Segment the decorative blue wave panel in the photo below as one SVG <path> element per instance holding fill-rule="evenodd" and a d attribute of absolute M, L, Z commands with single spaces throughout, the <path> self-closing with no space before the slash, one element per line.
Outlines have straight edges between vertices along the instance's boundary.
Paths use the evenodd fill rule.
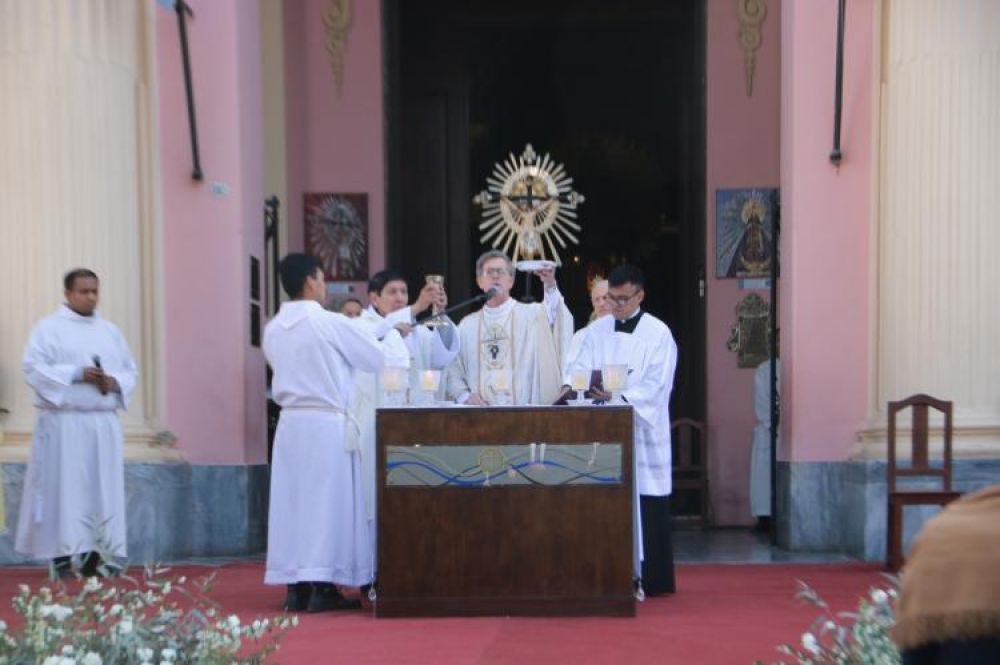
<path fill-rule="evenodd" d="M 387 445 L 386 486 L 391 487 L 467 487 L 508 486 L 617 485 L 622 483 L 623 444 L 619 442 L 563 443 L 553 444 L 538 442 L 527 444 L 449 445 L 443 444 L 418 444 L 406 446 Z"/>

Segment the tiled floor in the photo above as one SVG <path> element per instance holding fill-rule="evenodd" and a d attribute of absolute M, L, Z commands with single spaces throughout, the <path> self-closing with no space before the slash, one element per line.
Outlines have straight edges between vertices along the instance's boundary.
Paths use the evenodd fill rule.
<path fill-rule="evenodd" d="M 838 553 L 790 552 L 772 546 L 766 533 L 755 532 L 748 529 L 678 529 L 673 532 L 674 555 L 676 563 L 748 564 L 787 563 L 823 563 L 856 561 L 851 557 Z"/>

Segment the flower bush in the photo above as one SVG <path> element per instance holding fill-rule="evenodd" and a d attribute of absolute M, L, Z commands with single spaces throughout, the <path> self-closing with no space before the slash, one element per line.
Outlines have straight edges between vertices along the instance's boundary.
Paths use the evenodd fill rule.
<path fill-rule="evenodd" d="M 793 658 L 791 662 L 803 665 L 897 665 L 901 663 L 901 657 L 890 637 L 890 632 L 895 622 L 895 605 L 898 593 L 898 583 L 895 577 L 887 576 L 887 586 L 870 588 L 868 595 L 860 600 L 857 611 L 834 613 L 827 603 L 808 585 L 799 580 L 796 597 L 820 609 L 821 613 L 803 635 L 797 645 L 784 644 L 778 647 L 778 651 Z"/>
<path fill-rule="evenodd" d="M 0 665 L 179 665 L 189 663 L 202 665 L 261 664 L 276 650 L 283 635 L 299 621 L 295 616 L 261 619 L 244 624 L 237 615 L 223 616 L 218 605 L 208 596 L 215 575 L 189 582 L 185 577 L 163 579 L 164 569 L 146 565 L 140 578 L 121 575 L 115 579 L 89 578 L 84 582 L 56 583 L 40 587 L 35 593 L 23 583 L 12 601 L 15 610 L 24 620 L 24 627 L 14 631 L 0 620 Z"/>

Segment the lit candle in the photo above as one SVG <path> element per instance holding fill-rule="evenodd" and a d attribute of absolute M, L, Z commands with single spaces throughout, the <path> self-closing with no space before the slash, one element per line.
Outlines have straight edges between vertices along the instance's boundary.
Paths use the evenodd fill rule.
<path fill-rule="evenodd" d="M 440 370 L 425 370 L 420 373 L 420 385 L 422 390 L 430 392 L 436 391 L 438 387 L 440 379 Z"/>
<path fill-rule="evenodd" d="M 571 385 L 574 391 L 586 390 L 589 386 L 590 372 L 586 370 L 573 370 L 571 378 Z"/>
<path fill-rule="evenodd" d="M 624 388 L 627 365 L 621 364 L 610 364 L 605 366 L 602 371 L 603 385 L 604 389 L 610 391 L 618 391 Z"/>
<path fill-rule="evenodd" d="M 403 378 L 404 368 L 398 367 L 385 367 L 383 370 L 383 379 L 384 389 L 388 392 L 397 392 L 403 390 Z"/>

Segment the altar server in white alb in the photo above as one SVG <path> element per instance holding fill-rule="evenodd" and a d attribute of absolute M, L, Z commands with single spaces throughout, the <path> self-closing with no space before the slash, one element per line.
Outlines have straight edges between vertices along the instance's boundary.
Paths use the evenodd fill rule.
<path fill-rule="evenodd" d="M 37 414 L 16 534 L 15 550 L 36 558 L 53 560 L 55 573 L 63 578 L 72 575 L 72 555 L 84 554 L 81 571 L 85 576 L 97 575 L 102 562 L 99 550 L 119 558 L 127 556 L 126 519 L 122 430 L 116 410 L 126 409 L 137 381 L 136 365 L 124 338 L 118 327 L 96 314 L 100 283 L 94 271 L 76 268 L 64 277 L 65 302 L 55 313 L 39 321 L 30 334 L 22 364 L 25 379 L 35 393 L 33 401 Z"/>
<path fill-rule="evenodd" d="M 273 371 L 272 394 L 281 410 L 273 451 L 265 584 L 287 584 L 286 608 L 290 611 L 319 611 L 360 607 L 358 601 L 344 598 L 334 585 L 362 587 L 371 583 L 373 575 L 373 542 L 370 523 L 365 514 L 356 424 L 348 411 L 354 390 L 353 370 L 358 369 L 377 373 L 385 363 L 384 346 L 343 314 L 326 311 L 321 304 L 327 295 L 324 274 L 317 259 L 303 254 L 288 254 L 278 266 L 282 285 L 291 300 L 282 304 L 277 315 L 265 328 L 263 349 Z"/>
<path fill-rule="evenodd" d="M 408 286 L 402 274 L 393 270 L 384 270 L 374 275 L 369 281 L 368 288 L 369 306 L 362 314 L 362 319 L 371 323 L 376 335 L 381 338 L 391 329 L 396 329 L 402 337 L 410 360 L 408 386 L 412 397 L 421 391 L 420 371 L 429 369 L 444 370 L 458 355 L 460 345 L 459 337 L 451 319 L 446 316 L 439 318 L 441 324 L 432 328 L 416 322 L 417 317 L 433 307 L 434 311 L 442 311 L 447 305 L 447 296 L 442 286 L 435 284 L 426 284 L 412 305 L 408 305 Z"/>
<path fill-rule="evenodd" d="M 608 364 L 628 364 L 627 377 L 622 396 L 634 409 L 634 441 L 637 493 L 639 497 L 639 551 L 641 562 L 640 576 L 643 590 L 648 596 L 674 592 L 675 588 L 670 522 L 671 466 L 672 457 L 669 406 L 677 360 L 677 347 L 670 330 L 663 322 L 640 308 L 644 295 L 644 277 L 639 268 L 627 264 L 616 267 L 609 276 L 608 300 L 612 307 L 611 315 L 597 320 L 589 326 L 580 356 L 570 369 L 600 369 Z M 597 390 L 598 398 L 609 399 L 611 394 Z"/>
<path fill-rule="evenodd" d="M 396 271 L 385 270 L 373 275 L 368 284 L 369 305 L 356 320 L 368 333 L 385 344 L 387 350 L 386 365 L 409 369 L 409 382 L 400 384 L 404 390 L 408 385 L 413 396 L 419 388 L 419 369 L 441 369 L 451 362 L 457 352 L 457 337 L 452 326 L 437 333 L 424 326 L 415 325 L 413 319 L 443 298 L 443 292 L 438 286 L 426 285 L 413 305 L 408 305 L 408 289 L 404 277 Z M 375 456 L 375 409 L 384 405 L 385 388 L 380 374 L 359 370 L 355 374 L 355 394 L 352 404 L 352 413 L 358 422 L 367 515 L 373 522 L 375 517 Z"/>
<path fill-rule="evenodd" d="M 504 405 L 551 404 L 559 395 L 562 382 L 562 367 L 573 333 L 572 317 L 564 302 L 556 281 L 554 267 L 536 271 L 544 286 L 544 299 L 542 303 L 521 303 L 511 299 L 510 292 L 514 284 L 515 269 L 512 262 L 503 252 L 492 250 L 481 255 L 476 264 L 477 284 L 484 293 L 495 290 L 482 309 L 463 318 L 459 325 L 461 351 L 448 370 L 448 396 L 458 402 L 473 405 Z"/>

